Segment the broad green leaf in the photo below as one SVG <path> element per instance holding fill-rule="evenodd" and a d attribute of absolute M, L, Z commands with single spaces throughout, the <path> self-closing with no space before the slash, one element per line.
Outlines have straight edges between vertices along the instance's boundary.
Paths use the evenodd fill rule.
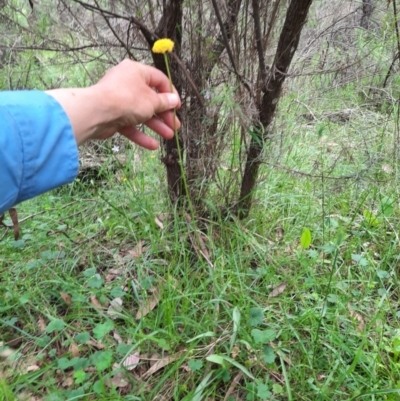
<path fill-rule="evenodd" d="M 394 208 L 393 206 L 395 202 L 394 201 L 394 200 L 388 197 L 386 197 L 382 199 L 380 205 L 380 212 L 386 217 L 390 217 L 393 213 L 394 212 Z"/>
<path fill-rule="evenodd" d="M 242 365 L 233 359 L 227 356 L 223 355 L 218 355 L 214 354 L 207 357 L 206 359 L 211 362 L 219 364 L 223 366 L 225 365 L 225 361 L 236 367 L 240 370 L 251 379 L 256 380 L 254 376 Z"/>
<path fill-rule="evenodd" d="M 257 396 L 262 400 L 269 400 L 271 396 L 271 393 L 267 384 L 261 383 L 257 385 Z"/>
<path fill-rule="evenodd" d="M 263 344 L 268 343 L 276 338 L 276 332 L 273 330 L 269 329 L 265 330 L 254 329 L 250 332 L 256 344 L 263 343 Z"/>
<path fill-rule="evenodd" d="M 86 344 L 90 339 L 90 334 L 87 332 L 83 332 L 85 333 L 81 333 L 75 336 L 75 341 L 80 344 Z"/>
<path fill-rule="evenodd" d="M 152 287 L 153 287 L 155 280 L 155 278 L 151 276 L 144 278 L 140 283 L 141 287 L 145 290 L 147 291 L 148 290 Z"/>
<path fill-rule="evenodd" d="M 264 316 L 263 310 L 260 308 L 255 307 L 250 309 L 250 316 L 247 323 L 251 326 L 257 326 L 261 324 L 263 320 Z"/>
<path fill-rule="evenodd" d="M 222 356 L 216 355 L 214 354 L 207 357 L 206 356 L 206 360 L 212 363 L 215 363 L 220 365 L 225 366 L 225 362 L 223 357 L 222 359 Z"/>
<path fill-rule="evenodd" d="M 390 273 L 386 272 L 388 271 L 381 270 L 377 270 L 377 276 L 381 279 L 389 278 L 390 277 Z"/>
<path fill-rule="evenodd" d="M 89 279 L 87 283 L 89 287 L 98 289 L 102 287 L 104 281 L 103 280 L 100 275 L 101 274 L 96 274 L 90 279 Z"/>
<path fill-rule="evenodd" d="M 331 228 L 335 229 L 339 227 L 339 224 L 337 220 L 333 218 L 329 217 L 327 217 L 324 221 L 324 223 L 325 227 L 330 228 Z"/>
<path fill-rule="evenodd" d="M 232 315 L 233 323 L 233 332 L 230 341 L 230 350 L 232 350 L 236 341 L 237 336 L 240 324 L 241 315 L 239 310 L 236 306 L 233 310 L 233 317 Z"/>
<path fill-rule="evenodd" d="M 86 378 L 86 373 L 82 370 L 78 370 L 74 372 L 73 377 L 75 379 L 75 383 L 78 384 L 83 384 Z"/>
<path fill-rule="evenodd" d="M 263 357 L 264 361 L 268 364 L 270 364 L 274 363 L 276 356 L 276 355 L 273 349 L 269 345 L 265 345 L 263 349 Z"/>
<path fill-rule="evenodd" d="M 240 325 L 240 321 L 241 315 L 239 310 L 236 306 L 233 310 L 233 319 L 234 327 L 233 331 L 236 333 Z"/>
<path fill-rule="evenodd" d="M 368 266 L 368 261 L 362 255 L 358 254 L 352 254 L 351 258 L 352 258 L 353 261 L 357 263 L 361 266 L 365 267 Z"/>
<path fill-rule="evenodd" d="M 203 365 L 203 362 L 201 360 L 195 359 L 191 359 L 188 363 L 189 368 L 194 372 L 199 370 L 202 369 Z"/>
<path fill-rule="evenodd" d="M 22 240 L 17 240 L 12 243 L 13 247 L 17 249 L 21 249 L 24 248 L 25 244 L 26 244 L 25 240 L 21 239 Z"/>
<path fill-rule="evenodd" d="M 95 275 L 96 273 L 96 268 L 94 267 L 92 268 L 86 269 L 83 273 L 84 276 L 88 278 L 89 278 Z"/>
<path fill-rule="evenodd" d="M 40 256 L 41 256 L 41 259 L 46 260 L 52 260 L 61 259 L 65 258 L 66 254 L 64 251 L 55 251 L 53 252 L 48 250 L 43 252 L 42 252 Z"/>
<path fill-rule="evenodd" d="M 44 348 L 48 346 L 51 341 L 51 337 L 46 335 L 37 339 L 36 342 L 39 347 Z"/>
<path fill-rule="evenodd" d="M 333 294 L 329 294 L 327 297 L 327 301 L 331 303 L 335 303 L 334 304 L 339 302 L 339 297 L 337 295 Z"/>
<path fill-rule="evenodd" d="M 110 351 L 98 351 L 93 354 L 92 354 L 90 358 L 90 362 L 95 366 L 96 370 L 101 371 L 108 369 L 112 364 L 113 359 L 112 356 L 112 352 Z"/>
<path fill-rule="evenodd" d="M 371 226 L 372 227 L 377 227 L 379 224 L 379 222 L 377 218 L 372 212 L 368 210 L 364 210 L 363 213 L 364 218 L 367 224 Z"/>
<path fill-rule="evenodd" d="M 93 330 L 94 337 L 98 340 L 102 339 L 105 335 L 109 333 L 114 327 L 114 323 L 110 320 L 107 320 L 106 322 L 102 324 L 98 324 Z"/>
<path fill-rule="evenodd" d="M 321 250 L 325 253 L 328 254 L 333 252 L 337 250 L 338 249 L 336 245 L 333 245 L 327 244 L 325 245 L 320 246 L 317 248 Z"/>
<path fill-rule="evenodd" d="M 302 250 L 303 249 L 308 249 L 310 246 L 312 242 L 312 237 L 311 232 L 308 228 L 304 228 L 303 232 L 301 236 L 301 241 L 300 241 Z"/>
<path fill-rule="evenodd" d="M 272 388 L 272 392 L 277 395 L 282 394 L 283 394 L 283 388 L 280 384 L 274 383 L 276 384 L 273 384 Z"/>
<path fill-rule="evenodd" d="M 132 349 L 133 347 L 134 346 L 123 343 L 120 343 L 117 347 L 116 349 L 117 353 L 124 356 L 127 355 Z"/>
<path fill-rule="evenodd" d="M 83 387 L 80 387 L 80 388 L 73 390 L 71 390 L 67 392 L 68 396 L 68 400 L 81 400 L 85 393 L 85 391 Z"/>
<path fill-rule="evenodd" d="M 52 333 L 55 331 L 61 331 L 65 326 L 65 324 L 63 320 L 59 319 L 54 319 L 47 325 L 46 329 L 46 333 Z"/>
<path fill-rule="evenodd" d="M 393 348 L 394 352 L 399 353 L 400 353 L 400 339 L 399 337 L 395 337 L 393 341 Z"/>
<path fill-rule="evenodd" d="M 59 358 L 57 362 L 58 368 L 64 371 L 65 370 L 70 368 L 75 364 L 72 361 L 67 358 Z"/>
<path fill-rule="evenodd" d="M 120 298 L 126 295 L 126 292 L 122 290 L 120 286 L 116 286 L 118 287 L 115 287 L 111 290 L 110 295 L 113 298 Z"/>
<path fill-rule="evenodd" d="M 25 304 L 29 302 L 30 298 L 29 294 L 27 293 L 23 294 L 19 299 L 19 301 L 21 304 Z"/>
<path fill-rule="evenodd" d="M 72 364 L 73 362 L 73 367 L 75 371 L 79 370 L 83 370 L 89 367 L 89 359 L 84 357 L 76 357 L 71 360 Z"/>
<path fill-rule="evenodd" d="M 92 388 L 95 393 L 99 395 L 103 395 L 106 393 L 107 389 L 105 385 L 104 380 L 99 380 L 95 382 Z"/>
<path fill-rule="evenodd" d="M 222 368 L 221 370 L 220 368 L 221 376 L 221 377 L 224 383 L 226 383 L 230 381 L 231 377 L 231 375 L 228 369 L 226 369 Z"/>

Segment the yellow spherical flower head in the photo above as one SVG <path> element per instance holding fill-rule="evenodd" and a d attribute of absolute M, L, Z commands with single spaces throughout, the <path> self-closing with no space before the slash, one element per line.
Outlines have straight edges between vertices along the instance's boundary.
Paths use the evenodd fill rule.
<path fill-rule="evenodd" d="M 158 53 L 163 54 L 167 52 L 172 52 L 172 51 L 174 47 L 174 42 L 171 40 L 167 38 L 163 38 L 165 39 L 160 39 L 155 42 L 153 46 L 152 50 L 154 53 Z"/>

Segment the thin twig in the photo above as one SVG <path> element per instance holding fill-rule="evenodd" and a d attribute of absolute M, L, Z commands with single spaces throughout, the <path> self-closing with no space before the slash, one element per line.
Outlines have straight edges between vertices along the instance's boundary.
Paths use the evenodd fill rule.
<path fill-rule="evenodd" d="M 4 239 L 10 229 L 7 225 L 6 228 L 6 229 L 4 233 L 0 239 L 0 242 Z"/>
<path fill-rule="evenodd" d="M 393 69 L 396 61 L 399 60 L 399 64 L 400 62 L 400 36 L 398 23 L 397 12 L 397 7 L 396 0 L 393 0 L 393 10 L 395 22 L 395 29 L 397 41 L 397 52 L 391 64 L 387 73 L 383 84 L 383 88 L 385 88 L 388 80 L 392 74 Z"/>
<path fill-rule="evenodd" d="M 173 52 L 170 52 L 171 55 L 177 63 L 180 68 L 184 74 L 189 83 L 193 90 L 195 95 L 197 98 L 201 106 L 204 108 L 205 106 L 204 100 L 197 88 L 190 75 L 186 68 L 178 56 Z"/>
<path fill-rule="evenodd" d="M 314 114 L 308 106 L 304 103 L 298 100 L 295 100 L 295 102 L 305 107 L 309 112 L 315 121 L 319 121 L 318 120 L 315 116 Z"/>
<path fill-rule="evenodd" d="M 229 57 L 236 74 L 238 74 L 236 64 L 230 47 L 229 42 L 225 28 L 225 27 L 222 20 L 218 5 L 217 6 L 216 0 L 212 0 L 213 7 L 220 27 L 224 42 Z"/>
<path fill-rule="evenodd" d="M 34 214 L 28 216 L 20 220 L 19 223 L 21 223 L 27 220 L 42 214 L 50 212 L 56 210 L 64 209 L 74 204 L 82 202 L 94 202 L 97 200 L 95 199 L 79 199 L 81 200 L 77 200 L 64 205 L 60 208 L 61 207 L 50 208 L 52 209 L 43 210 Z"/>
<path fill-rule="evenodd" d="M 125 50 L 131 59 L 136 60 L 130 49 L 127 44 L 124 43 L 124 42 L 119 36 L 110 23 L 109 19 L 110 18 L 106 16 L 103 10 L 101 10 L 98 4 L 97 0 L 94 0 L 96 5 L 100 10 L 100 12 L 107 25 L 113 34 L 114 36 Z"/>
<path fill-rule="evenodd" d="M 398 50 L 399 55 L 400 53 L 400 36 L 398 23 L 397 12 L 397 7 L 396 0 L 392 0 L 393 6 L 394 15 L 395 21 L 395 27 L 397 42 Z"/>
<path fill-rule="evenodd" d="M 284 170 L 293 174 L 309 178 L 311 178 L 322 179 L 320 178 L 335 180 L 346 180 L 359 178 L 364 173 L 369 170 L 367 169 L 363 169 L 360 171 L 356 173 L 348 175 L 338 177 L 321 175 L 315 175 L 308 173 L 292 169 L 289 168 L 284 166 L 272 163 L 264 162 L 262 162 L 263 164 L 271 166 L 271 167 L 279 169 Z M 374 181 L 384 183 L 388 181 L 386 181 Z"/>
<path fill-rule="evenodd" d="M 236 388 L 238 384 L 239 384 L 243 377 L 243 373 L 241 372 L 239 372 L 234 378 L 230 386 L 227 391 L 223 401 L 227 401 L 232 394 Z"/>
<path fill-rule="evenodd" d="M 266 83 L 267 75 L 264 52 L 262 38 L 261 30 L 260 15 L 259 0 L 252 0 L 253 8 L 253 16 L 255 31 L 255 38 L 258 55 L 259 63 L 259 67 L 262 80 L 262 88 Z"/>
<path fill-rule="evenodd" d="M 146 32 L 146 33 L 154 38 L 154 40 L 157 38 L 154 32 L 147 28 L 148 27 L 144 24 L 138 19 L 133 16 L 126 16 L 100 8 L 87 3 L 80 0 L 72 0 L 75 2 L 81 5 L 85 8 L 91 11 L 95 11 L 101 13 L 107 14 L 109 17 L 122 19 L 124 20 L 133 22 L 136 25 L 141 28 L 141 30 Z"/>

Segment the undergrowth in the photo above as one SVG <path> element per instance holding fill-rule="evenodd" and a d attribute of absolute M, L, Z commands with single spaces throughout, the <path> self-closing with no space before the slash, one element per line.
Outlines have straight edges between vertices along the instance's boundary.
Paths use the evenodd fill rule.
<path fill-rule="evenodd" d="M 234 215 L 213 213 L 213 219 L 199 219 L 196 226 L 177 212 L 171 212 L 163 180 L 164 174 L 158 155 L 126 147 L 128 163 L 117 171 L 109 169 L 113 156 L 105 166 L 101 182 L 93 180 L 79 181 L 18 206 L 20 238 L 15 242 L 11 229 L 2 228 L 0 247 L 1 272 L 0 291 L 1 348 L 0 399 L 9 400 L 240 400 L 398 400 L 400 340 L 398 301 L 398 226 L 400 215 L 398 189 L 396 104 L 386 114 L 364 106 L 352 90 L 344 88 L 317 97 L 307 92 L 290 93 L 283 99 L 261 178 L 250 218 L 239 222 Z M 5 225 L 13 225 L 6 215 Z"/>
<path fill-rule="evenodd" d="M 264 160 L 251 214 L 242 222 L 228 212 L 219 210 L 220 199 L 214 200 L 215 192 L 234 200 L 239 180 L 231 180 L 230 172 L 240 169 L 238 159 L 226 154 L 217 172 L 217 184 L 226 190 L 223 194 L 212 186 L 207 204 L 213 213 L 194 222 L 169 204 L 160 154 L 146 152 L 119 143 L 106 152 L 105 162 L 98 175 L 81 177 L 72 184 L 18 205 L 19 238 L 15 241 L 8 213 L 0 226 L 0 400 L 60 401 L 85 400 L 290 400 L 400 400 L 399 265 L 399 185 L 398 74 L 392 74 L 386 88 L 382 88 L 387 62 L 391 40 L 376 39 L 372 34 L 359 35 L 355 49 L 361 66 L 288 79 L 270 142 L 265 145 Z M 0 85 L 8 89 L 90 85 L 101 72 L 100 64 L 86 62 L 84 73 L 79 65 L 54 66 L 57 57 L 50 51 L 11 54 L 8 67 L 1 70 Z M 317 51 L 311 66 L 339 65 L 344 51 L 331 46 L 324 61 Z M 243 139 L 241 133 L 232 132 L 232 154 L 238 154 Z M 227 110 L 235 114 L 230 88 L 222 88 Z M 38 27 L 47 33 L 48 23 L 43 18 Z M 370 61 L 375 67 L 368 74 Z M 124 152 L 124 163 L 117 159 Z M 101 56 L 93 50 L 94 60 Z M 394 37 L 394 29 L 386 29 Z"/>

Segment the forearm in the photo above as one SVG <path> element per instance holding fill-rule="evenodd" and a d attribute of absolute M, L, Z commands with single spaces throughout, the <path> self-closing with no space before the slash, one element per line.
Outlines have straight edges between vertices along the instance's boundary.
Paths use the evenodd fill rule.
<path fill-rule="evenodd" d="M 85 88 L 70 88 L 50 90 L 46 93 L 54 98 L 62 107 L 66 113 L 71 123 L 76 141 L 79 146 L 91 138 L 101 135 L 101 131 L 107 129 L 107 123 L 112 119 L 111 112 L 111 108 L 107 106 L 106 101 L 105 94 L 98 93 L 95 86 Z"/>

